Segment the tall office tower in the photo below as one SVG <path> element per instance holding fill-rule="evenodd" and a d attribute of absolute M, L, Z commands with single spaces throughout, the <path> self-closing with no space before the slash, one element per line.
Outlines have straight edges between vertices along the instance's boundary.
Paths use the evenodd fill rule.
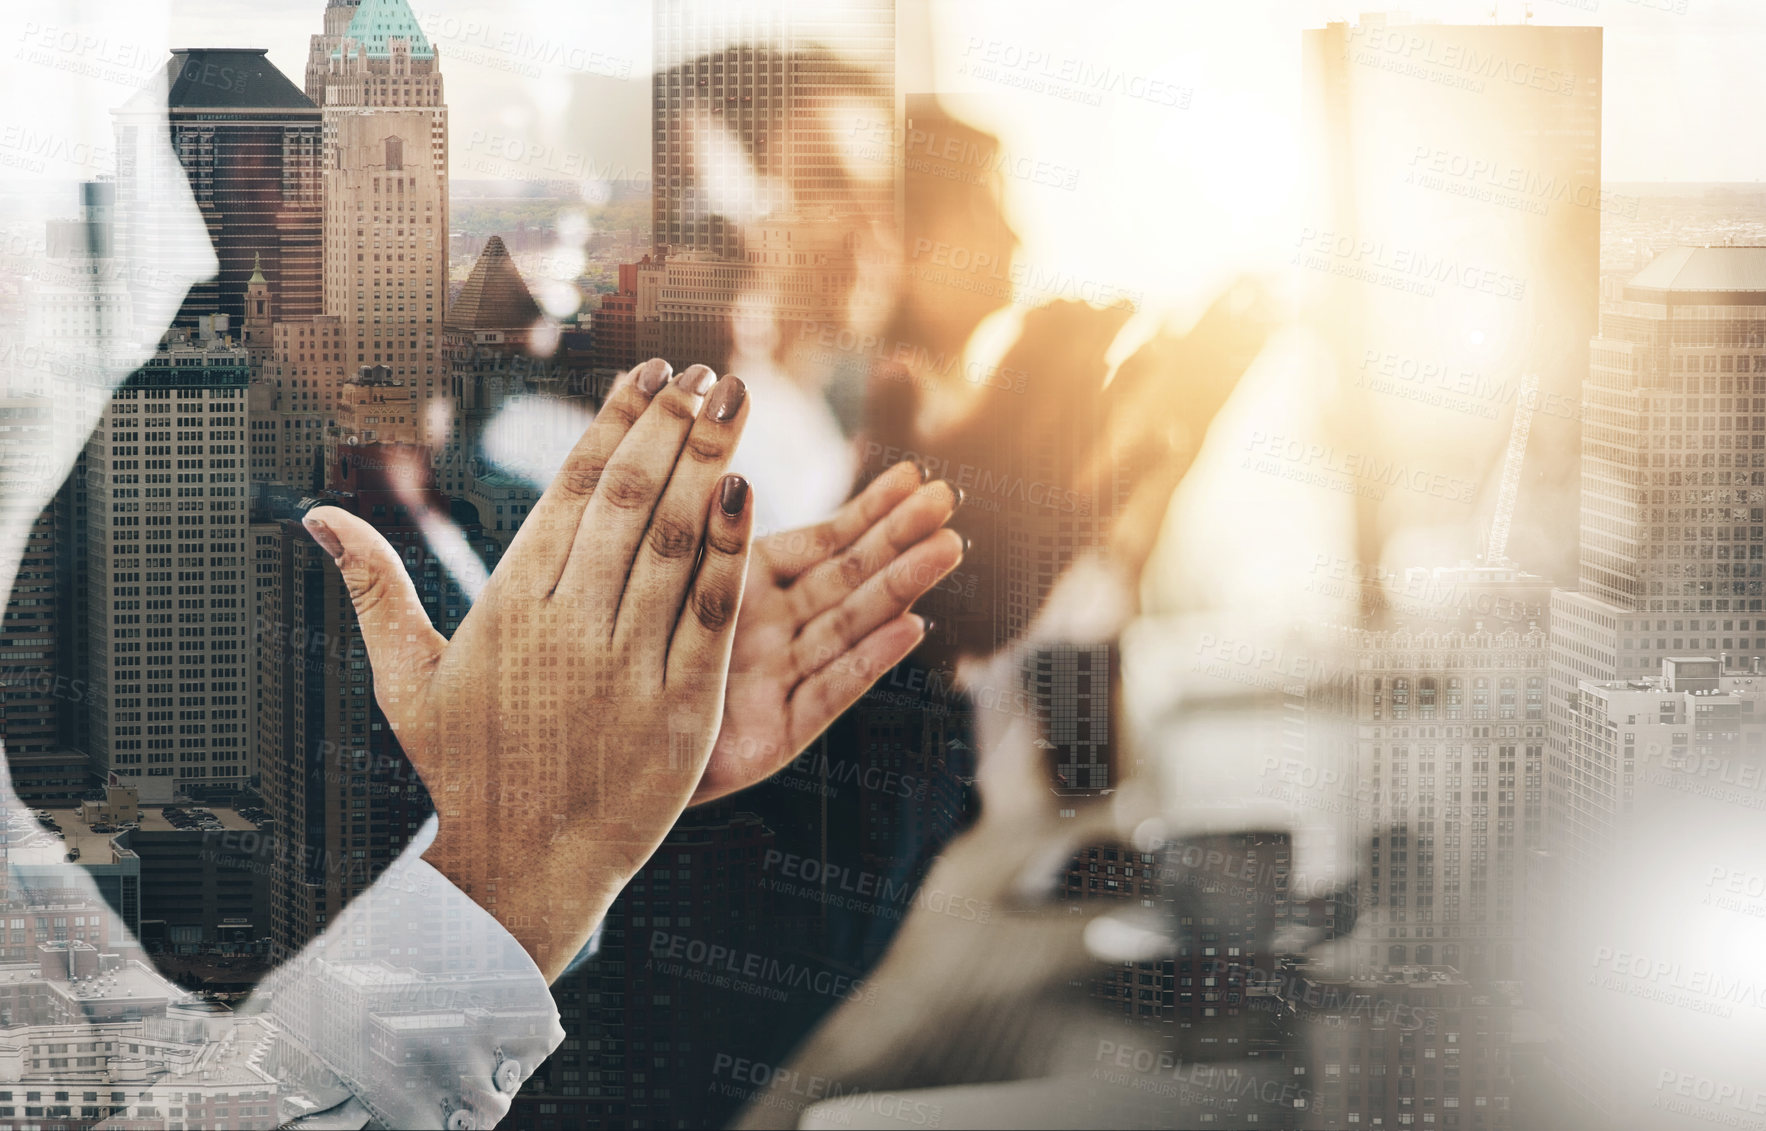
<path fill-rule="evenodd" d="M 67 687 L 57 688 L 60 603 L 57 598 L 55 510 L 53 504 L 35 513 L 6 516 L 6 528 L 25 532 L 23 557 L 5 603 L 0 632 L 0 743 L 8 756 L 48 753 L 59 742 L 58 698 L 72 694 Z M 0 474 L 8 483 L 39 474 L 32 464 L 51 447 L 54 403 L 46 397 L 0 397 L 0 426 L 7 438 L 0 446 Z M 30 506 L 27 496 L 16 492 L 0 500 L 0 509 L 13 510 Z"/>
<path fill-rule="evenodd" d="M 443 323 L 443 353 L 454 417 L 445 444 L 439 445 L 438 478 L 440 487 L 453 496 L 464 496 L 472 483 L 483 432 L 507 398 L 528 392 L 528 378 L 539 370 L 539 363 L 528 353 L 530 333 L 543 316 L 501 239 L 493 234 L 486 243 L 460 293 L 450 305 Z"/>
<path fill-rule="evenodd" d="M 96 344 L 127 334 L 133 322 L 128 280 L 115 254 L 114 213 L 116 185 L 107 181 L 82 184 L 78 217 L 47 222 L 45 256 L 35 267 L 27 312 L 32 338 L 45 344 L 71 376 L 84 372 L 91 380 L 61 383 L 54 391 L 43 379 L 49 372 L 24 370 L 25 382 L 10 389 L 12 395 L 61 393 L 53 398 L 54 444 L 31 470 L 34 475 L 57 474 L 47 452 L 75 450 L 73 465 L 61 482 L 53 503 L 57 608 L 57 675 L 68 683 L 86 680 L 87 619 L 85 430 L 87 413 L 109 393 L 93 354 Z M 82 751 L 89 745 L 89 714 L 80 710 L 60 710 L 60 743 Z"/>
<path fill-rule="evenodd" d="M 1603 313 L 1600 335 L 1592 343 L 1582 467 L 1582 562 L 1580 590 L 1554 592 L 1552 612 L 1551 757 L 1547 778 L 1548 801 L 1567 869 L 1598 862 L 1616 809 L 1630 791 L 1617 766 L 1575 739 L 1580 682 L 1639 678 L 1657 673 L 1665 657 L 1719 654 L 1738 664 L 1766 658 L 1766 595 L 1762 594 L 1763 501 L 1766 491 L 1766 355 L 1758 330 L 1766 300 L 1766 247 L 1677 248 L 1660 255 L 1626 284 L 1621 301 Z"/>
<path fill-rule="evenodd" d="M 370 667 L 351 603 L 336 567 L 301 524 L 298 515 L 289 493 L 269 491 L 253 524 L 253 566 L 269 579 L 261 605 L 258 730 L 263 794 L 288 856 L 271 880 L 271 938 L 279 953 L 290 953 L 313 937 L 394 860 L 432 810 L 427 794 L 373 699 Z M 327 489 L 321 500 L 353 511 L 374 525 L 400 551 L 437 630 L 450 635 L 467 612 L 467 603 L 449 567 L 437 558 L 422 527 L 433 511 L 450 514 L 449 503 L 426 478 L 430 465 L 427 450 L 417 444 L 416 390 L 383 367 L 367 367 L 341 389 L 337 422 L 326 435 Z M 494 569 L 499 544 L 484 537 L 473 516 L 454 513 L 471 548 Z M 407 486 L 403 468 L 416 473 L 416 486 Z"/>
<path fill-rule="evenodd" d="M 223 337 L 196 337 L 173 331 L 160 351 L 112 395 L 86 447 L 87 487 L 88 665 L 86 696 L 93 770 L 138 789 L 143 800 L 170 801 L 175 791 L 246 785 L 252 681 L 249 648 L 252 585 L 245 544 L 249 475 L 246 456 L 249 355 Z"/>
<path fill-rule="evenodd" d="M 363 0 L 328 0 L 323 19 L 323 31 L 310 37 L 309 55 L 305 72 L 304 92 L 310 101 L 322 108 L 325 104 L 325 77 L 329 74 L 331 57 L 340 47 Z"/>
<path fill-rule="evenodd" d="M 252 446 L 253 480 L 317 489 L 323 484 L 317 454 L 322 449 L 325 430 L 336 423 L 337 404 L 346 373 L 354 370 L 345 360 L 348 341 L 345 320 L 329 314 L 302 321 L 274 321 L 269 356 L 255 380 Z"/>
<path fill-rule="evenodd" d="M 1646 748 L 1632 741 L 1656 712 L 1625 708 L 1604 690 L 1622 680 L 1643 692 L 1668 658 L 1694 656 L 1751 667 L 1766 658 L 1766 595 L 1762 595 L 1762 506 L 1766 493 L 1766 415 L 1766 355 L 1758 330 L 1766 300 L 1766 247 L 1677 248 L 1660 254 L 1626 283 L 1619 301 L 1603 310 L 1599 336 L 1592 341 L 1582 453 L 1581 573 L 1579 590 L 1553 592 L 1545 849 L 1536 862 L 1542 911 L 1554 915 L 1538 939 L 1538 962 L 1569 963 L 1587 954 L 1561 950 L 1583 921 L 1602 921 L 1608 907 L 1579 900 L 1588 890 L 1612 893 L 1615 876 L 1648 882 L 1650 870 L 1616 872 L 1618 856 L 1640 842 L 1672 854 L 1674 839 L 1648 840 L 1651 824 L 1678 807 L 1642 804 Z M 1567 1049 L 1563 1077 L 1575 1093 L 1598 1105 L 1614 1092 L 1616 1081 L 1601 1064 L 1602 1003 L 1582 999 L 1553 976 L 1560 964 L 1538 979 L 1562 997 Z M 1721 807 L 1684 830 L 1683 847 L 1726 830 Z"/>
<path fill-rule="evenodd" d="M 653 239 L 658 248 L 730 258 L 742 252 L 738 226 L 769 216 L 831 209 L 839 220 L 862 214 L 884 220 L 893 215 L 895 196 L 892 164 L 887 156 L 861 167 L 850 147 L 837 144 L 840 116 L 856 116 L 871 130 L 894 115 L 895 0 L 835 0 L 823 4 L 786 0 L 744 0 L 732 4 L 703 0 L 659 0 L 654 9 Z"/>
<path fill-rule="evenodd" d="M 1544 627 L 1493 623 L 1468 632 L 1425 625 L 1392 632 L 1349 631 L 1343 649 L 1352 658 L 1356 765 L 1340 800 L 1354 807 L 1358 842 L 1365 844 L 1354 970 L 1371 977 L 1405 964 L 1450 966 L 1476 984 L 1515 978 L 1524 906 L 1522 882 L 1526 849 L 1539 847 L 1548 649 Z"/>
<path fill-rule="evenodd" d="M 115 114 L 118 144 L 117 207 L 129 238 L 139 231 L 132 218 L 160 204 L 155 194 L 163 190 L 133 160 L 139 130 L 152 128 L 158 114 L 169 117 L 172 144 L 208 230 L 220 266 L 217 277 L 192 285 L 175 323 L 193 329 L 202 315 L 223 313 L 238 323 L 245 316 L 245 292 L 258 265 L 276 292 L 281 318 L 308 318 L 322 310 L 322 130 L 319 109 L 266 59 L 267 49 L 195 48 L 175 50 L 168 65 L 168 102 L 156 106 L 157 94 L 142 93 Z"/>
<path fill-rule="evenodd" d="M 1363 557 L 1377 561 L 1381 543 L 1399 526 L 1428 526 L 1459 541 L 1443 548 L 1446 561 L 1501 555 L 1561 585 L 1574 574 L 1580 390 L 1599 310 L 1602 31 L 1599 27 L 1405 24 L 1365 15 L 1358 24 L 1336 23 L 1302 33 L 1313 177 L 1293 262 L 1317 283 L 1316 330 L 1333 360 L 1342 408 L 1331 442 L 1341 450 L 1476 483 L 1481 489 L 1444 523 L 1440 497 L 1394 489 L 1358 502 Z M 1506 540 L 1491 519 L 1516 418 L 1531 420 Z"/>
<path fill-rule="evenodd" d="M 385 365 L 417 392 L 420 439 L 429 440 L 428 408 L 441 380 L 439 335 L 447 298 L 448 166 L 447 117 L 438 57 L 404 0 L 362 0 L 319 81 L 323 86 L 325 250 L 324 312 L 341 322 L 343 363 L 335 371 L 340 378 L 363 365 Z"/>

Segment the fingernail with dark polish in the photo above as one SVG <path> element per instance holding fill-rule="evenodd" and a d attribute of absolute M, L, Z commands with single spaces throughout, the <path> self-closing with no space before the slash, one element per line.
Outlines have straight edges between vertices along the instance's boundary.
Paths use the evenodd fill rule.
<path fill-rule="evenodd" d="M 970 550 L 972 543 L 970 538 L 966 535 L 958 534 L 962 541 L 962 553 L 966 556 Z"/>
<path fill-rule="evenodd" d="M 635 380 L 639 390 L 649 396 L 655 396 L 667 383 L 672 373 L 672 368 L 667 362 L 660 359 L 653 359 L 643 364 Z"/>
<path fill-rule="evenodd" d="M 929 465 L 920 461 L 913 461 L 913 465 L 918 473 L 921 483 L 925 483 L 929 481 L 931 477 L 931 469 Z"/>
<path fill-rule="evenodd" d="M 720 502 L 721 508 L 728 517 L 735 518 L 741 515 L 745 507 L 749 491 L 749 484 L 742 476 L 730 475 L 723 478 Z"/>
<path fill-rule="evenodd" d="M 682 385 L 689 392 L 697 396 L 705 396 L 717 382 L 717 374 L 707 366 L 695 365 L 688 370 L 677 383 Z"/>
<path fill-rule="evenodd" d="M 336 561 L 340 561 L 343 551 L 340 540 L 323 520 L 309 515 L 303 519 L 303 523 L 316 542 Z"/>
<path fill-rule="evenodd" d="M 738 377 L 727 376 L 718 382 L 711 395 L 710 406 L 713 420 L 720 423 L 727 422 L 736 416 L 745 400 L 746 392 L 745 384 Z"/>
<path fill-rule="evenodd" d="M 953 484 L 947 484 L 950 488 L 953 494 L 953 512 L 962 507 L 966 499 L 966 492 L 960 487 Z"/>
<path fill-rule="evenodd" d="M 935 618 L 920 616 L 923 623 L 922 634 L 928 636 L 931 634 L 937 626 L 937 622 Z"/>

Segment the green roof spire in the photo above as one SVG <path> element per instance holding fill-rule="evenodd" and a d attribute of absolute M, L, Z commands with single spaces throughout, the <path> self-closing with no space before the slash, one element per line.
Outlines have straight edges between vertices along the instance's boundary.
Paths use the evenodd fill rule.
<path fill-rule="evenodd" d="M 406 0 L 363 0 L 346 32 L 346 37 L 359 43 L 373 59 L 390 57 L 392 39 L 400 37 L 409 41 L 411 58 L 432 59 L 435 53 Z M 341 46 L 333 51 L 334 56 L 341 56 Z"/>

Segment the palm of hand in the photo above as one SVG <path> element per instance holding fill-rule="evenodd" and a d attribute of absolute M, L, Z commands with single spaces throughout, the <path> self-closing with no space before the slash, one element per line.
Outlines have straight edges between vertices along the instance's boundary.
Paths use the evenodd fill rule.
<path fill-rule="evenodd" d="M 923 485 L 912 464 L 899 464 L 884 473 L 825 524 L 771 536 L 757 541 L 734 643 L 722 728 L 693 802 L 702 803 L 751 786 L 782 769 L 884 672 L 905 657 L 923 637 L 927 624 L 906 609 L 958 564 L 964 551 L 963 539 L 942 527 L 961 500 L 956 491 L 942 482 Z"/>

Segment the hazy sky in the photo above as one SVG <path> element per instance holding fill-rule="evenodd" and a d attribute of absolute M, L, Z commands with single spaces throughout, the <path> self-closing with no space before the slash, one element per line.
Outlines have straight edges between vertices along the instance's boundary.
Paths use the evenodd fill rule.
<path fill-rule="evenodd" d="M 1301 169 L 1299 31 L 1375 9 L 1330 0 L 1019 0 L 897 0 L 905 21 L 926 8 L 935 88 L 983 96 L 976 116 L 1026 168 L 1058 169 L 1060 177 L 1007 179 L 1008 205 L 1030 260 L 1062 274 L 1055 286 L 1095 281 L 1183 307 L 1240 271 L 1284 265 L 1292 252 Z M 442 52 L 451 118 L 453 175 L 472 179 L 645 175 L 648 163 L 647 81 L 651 33 L 649 0 L 413 0 L 412 8 Z M 1766 149 L 1753 143 L 1753 123 L 1766 119 L 1766 1 L 1749 0 L 1537 0 L 1536 22 L 1605 26 L 1603 163 L 1605 180 L 1754 180 L 1766 172 Z M 171 0 L 173 45 L 267 46 L 276 64 L 299 83 L 310 35 L 320 27 L 323 0 Z M 1062 67 L 1115 70 L 1151 96 L 1087 99 L 1058 76 Z M 1489 22 L 1490 0 L 1434 0 L 1409 4 L 1412 17 L 1450 23 Z M 1502 21 L 1520 21 L 1522 4 L 1500 0 Z M 1039 65 L 1000 66 L 1013 59 L 1042 59 Z"/>
<path fill-rule="evenodd" d="M 1606 28 L 1604 161 L 1608 180 L 1754 180 L 1766 174 L 1766 151 L 1732 129 L 1735 123 L 1761 120 L 1766 101 L 1759 61 L 1766 53 L 1766 5 L 1756 0 L 1537 0 L 1532 6 L 1536 23 L 1598 24 Z M 517 127 L 578 74 L 624 72 L 640 80 L 650 66 L 649 0 L 558 3 L 553 0 L 415 0 L 411 7 L 441 47 L 455 121 L 468 128 Z M 1247 86 L 1294 90 L 1292 76 L 1298 29 L 1379 8 L 1331 0 L 1091 0 L 1081 22 L 1072 3 L 1035 0 L 950 0 L 934 4 L 938 21 L 962 32 L 943 43 L 945 63 L 961 59 L 969 35 L 1002 29 L 1024 45 L 1087 43 L 1107 59 L 1145 61 L 1218 45 L 1234 58 L 1261 57 L 1256 74 L 1242 76 Z M 173 0 L 173 44 L 268 46 L 277 65 L 299 82 L 309 35 L 319 27 L 323 0 Z M 1490 0 L 1418 0 L 1405 6 L 1412 16 L 1450 22 L 1488 22 Z M 538 79 L 503 69 L 524 66 L 537 50 L 546 59 Z M 1496 5 L 1504 22 L 1518 21 L 1524 6 L 1516 0 L 1501 0 Z"/>

